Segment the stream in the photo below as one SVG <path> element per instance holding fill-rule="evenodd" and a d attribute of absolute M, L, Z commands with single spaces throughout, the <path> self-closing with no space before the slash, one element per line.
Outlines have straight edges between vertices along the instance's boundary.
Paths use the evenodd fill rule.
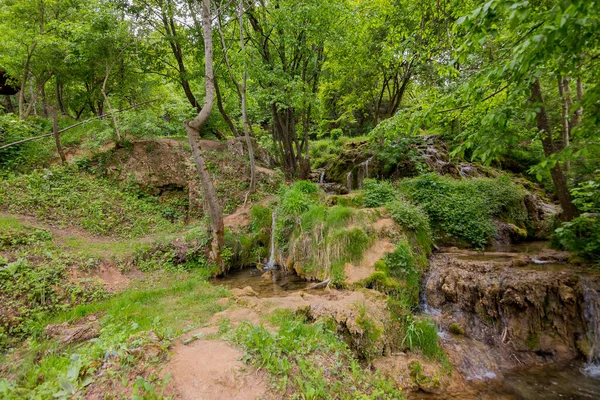
<path fill-rule="evenodd" d="M 250 267 L 242 269 L 230 271 L 226 276 L 216 279 L 214 283 L 222 284 L 232 289 L 235 288 L 241 289 L 249 286 L 258 293 L 258 297 L 262 298 L 269 297 L 284 296 L 288 293 L 303 290 L 310 286 L 310 282 L 304 280 L 294 273 L 281 270 L 273 270 L 266 273 L 254 267 Z"/>
<path fill-rule="evenodd" d="M 567 262 L 565 254 L 548 249 L 545 242 L 497 246 L 482 252 L 452 248 L 442 249 L 431 257 L 429 273 L 425 276 L 421 299 L 421 312 L 437 322 L 440 339 L 454 368 L 454 374 L 459 374 L 463 383 L 459 388 L 435 394 L 420 392 L 405 392 L 408 399 L 513 399 L 517 400 L 600 399 L 600 297 L 599 293 L 600 271 L 587 267 L 572 265 Z M 307 289 L 311 284 L 293 273 L 282 270 L 263 271 L 252 267 L 233 271 L 215 281 L 231 288 L 244 288 L 249 286 L 258 293 L 258 298 L 287 297 Z M 582 336 L 586 337 L 590 347 L 588 361 L 575 351 Z M 449 323 L 458 323 L 465 331 L 464 335 L 450 333 Z M 528 329 L 535 325 L 542 334 L 533 340 Z M 492 315 L 494 323 L 478 316 Z"/>
<path fill-rule="evenodd" d="M 530 399 L 534 400 L 573 399 L 600 399 L 600 300 L 599 271 L 590 267 L 570 265 L 562 253 L 547 248 L 547 242 L 534 242 L 515 245 L 498 245 L 481 252 L 455 249 L 444 249 L 430 260 L 430 269 L 425 278 L 421 298 L 421 311 L 437 323 L 440 337 L 455 367 L 464 377 L 469 387 L 468 391 L 437 394 L 414 393 L 409 395 L 409 399 Z M 590 348 L 587 360 L 582 360 L 571 347 L 577 347 L 572 336 L 580 341 L 583 332 L 587 338 Z M 533 337 L 528 328 L 537 325 L 548 337 Z M 458 323 L 465 329 L 465 335 L 450 333 L 449 326 Z M 493 317 L 495 323 L 481 319 L 480 315 Z M 549 332 L 549 326 L 557 327 L 557 332 Z M 539 298 L 543 299 L 541 307 L 535 302 Z M 569 347 L 570 353 L 561 347 Z"/>

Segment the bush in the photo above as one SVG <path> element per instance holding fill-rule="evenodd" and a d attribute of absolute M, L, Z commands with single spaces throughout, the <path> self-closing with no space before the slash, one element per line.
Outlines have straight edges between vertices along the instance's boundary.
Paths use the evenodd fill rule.
<path fill-rule="evenodd" d="M 28 142 L 0 150 L 0 170 L 9 170 L 13 171 L 24 170 L 29 166 L 48 162 L 54 154 L 54 149 L 43 139 Z M 51 122 L 41 118 L 29 118 L 23 121 L 12 114 L 0 115 L 0 146 L 6 144 L 51 132 L 52 128 Z"/>
<path fill-rule="evenodd" d="M 574 252 L 584 258 L 600 264 L 600 215 L 596 214 L 585 213 L 569 222 L 565 223 L 555 231 L 553 240 L 557 242 L 563 247 L 569 251 Z"/>
<path fill-rule="evenodd" d="M 440 234 L 455 238 L 478 248 L 484 247 L 496 234 L 495 219 L 502 219 L 517 225 L 525 225 L 527 215 L 523 203 L 524 194 L 520 188 L 512 182 L 508 176 L 503 176 L 494 179 L 482 178 L 467 180 L 457 180 L 433 174 L 428 174 L 401 182 L 400 191 L 409 199 L 423 208 L 429 216 L 433 225 Z"/>
<path fill-rule="evenodd" d="M 396 190 L 390 182 L 382 181 L 377 181 L 373 179 L 364 179 L 364 203 L 366 207 L 374 208 L 383 206 L 397 199 L 398 195 Z"/>

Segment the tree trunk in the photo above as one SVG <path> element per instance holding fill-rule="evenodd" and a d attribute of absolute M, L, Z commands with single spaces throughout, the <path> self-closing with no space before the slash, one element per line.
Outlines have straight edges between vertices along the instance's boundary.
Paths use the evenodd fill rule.
<path fill-rule="evenodd" d="M 49 110 L 52 115 L 53 125 L 53 134 L 58 152 L 62 162 L 62 164 L 66 164 L 66 157 L 62 148 L 60 141 L 58 126 L 58 121 L 57 112 L 55 108 L 53 107 L 49 107 Z"/>
<path fill-rule="evenodd" d="M 538 129 L 542 134 L 542 143 L 545 155 L 549 157 L 557 152 L 552 135 L 550 125 L 544 104 L 540 82 L 537 78 L 531 85 L 531 102 L 535 104 L 538 110 L 536 114 Z M 551 175 L 559 202 L 563 210 L 562 218 L 568 222 L 579 215 L 579 212 L 573 203 L 567 184 L 566 178 L 559 162 L 557 162 L 551 170 Z"/>
<path fill-rule="evenodd" d="M 295 114 L 292 108 L 282 109 L 277 110 L 277 104 L 272 104 L 272 109 L 274 129 L 274 137 L 275 141 L 280 143 L 281 153 L 285 170 L 290 177 L 296 176 L 298 164 L 298 158 L 296 155 L 296 150 L 300 151 L 300 148 L 295 149 L 293 144 L 297 142 L 295 124 Z"/>
<path fill-rule="evenodd" d="M 101 90 L 103 96 L 107 105 L 112 118 L 116 134 L 117 140 L 117 145 L 122 144 L 122 139 L 118 123 L 116 114 L 114 113 L 113 108 L 107 95 L 106 90 L 106 85 L 110 75 L 111 67 L 110 68 L 107 60 L 106 65 L 106 73 Z"/>
<path fill-rule="evenodd" d="M 224 244 L 224 228 L 222 212 L 211 177 L 207 169 L 199 148 L 196 138 L 205 125 L 212 111 L 214 103 L 214 83 L 212 37 L 210 7 L 210 0 L 202 0 L 202 23 L 204 36 L 205 54 L 205 78 L 206 94 L 205 103 L 198 115 L 191 121 L 186 121 L 185 125 L 194 160 L 199 174 L 203 190 L 203 196 L 207 203 L 211 224 L 211 228 L 213 236 L 211 250 L 211 257 L 218 266 L 222 272 L 225 272 L 225 266 L 221 254 Z"/>
<path fill-rule="evenodd" d="M 571 128 L 575 127 L 579 125 L 581 121 L 583 113 L 583 109 L 581 105 L 582 104 L 577 104 L 579 105 L 578 106 L 572 118 L 571 127 Z M 580 103 L 581 101 L 583 97 L 583 91 L 582 82 L 580 77 L 578 77 L 577 82 L 577 101 Z"/>
<path fill-rule="evenodd" d="M 220 90 L 218 85 L 218 81 L 215 77 L 215 91 L 217 100 L 217 104 L 219 111 L 235 137 L 241 136 L 230 118 L 226 112 L 223 105 Z M 225 138 L 219 133 L 220 137 L 218 138 L 222 140 Z"/>
<path fill-rule="evenodd" d="M 20 89 L 19 94 L 19 104 L 18 102 L 19 110 L 19 117 L 22 121 L 25 117 L 25 111 L 24 107 L 25 101 L 25 90 L 29 76 L 29 67 L 32 55 L 38 43 L 33 43 L 31 50 L 28 52 L 26 60 L 24 67 L 24 71 L 23 75 Z"/>
<path fill-rule="evenodd" d="M 254 193 L 256 189 L 256 171 L 253 144 L 250 138 L 249 131 L 249 126 L 247 112 L 246 94 L 247 84 L 247 76 L 245 48 L 243 25 L 243 0 L 239 0 L 239 6 L 238 15 L 240 35 L 240 42 L 242 57 L 244 57 L 242 77 L 242 81 L 240 90 L 242 111 L 242 119 L 244 134 L 248 151 L 250 164 L 250 188 L 249 193 Z"/>

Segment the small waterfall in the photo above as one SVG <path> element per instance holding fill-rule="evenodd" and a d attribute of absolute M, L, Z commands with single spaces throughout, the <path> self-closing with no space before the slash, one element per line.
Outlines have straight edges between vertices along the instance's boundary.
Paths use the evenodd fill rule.
<path fill-rule="evenodd" d="M 369 163 L 372 161 L 373 157 L 371 157 L 366 160 L 358 165 L 358 187 L 361 188 L 363 187 L 363 180 L 369 178 Z"/>
<path fill-rule="evenodd" d="M 351 191 L 352 189 L 352 170 L 350 170 L 346 175 L 346 185 L 348 189 L 348 191 Z"/>
<path fill-rule="evenodd" d="M 319 183 L 322 184 L 325 182 L 325 171 L 324 171 L 322 172 L 321 173 L 319 179 Z"/>
<path fill-rule="evenodd" d="M 583 370 L 585 374 L 593 378 L 600 379 L 600 294 L 596 288 L 588 281 L 584 279 L 581 281 L 584 303 L 584 314 L 587 324 L 587 335 L 591 348 L 587 363 Z"/>
<path fill-rule="evenodd" d="M 270 247 L 270 255 L 269 259 L 265 268 L 266 270 L 270 270 L 274 269 L 275 265 L 275 229 L 276 217 L 276 213 L 274 210 L 272 213 L 271 240 Z"/>

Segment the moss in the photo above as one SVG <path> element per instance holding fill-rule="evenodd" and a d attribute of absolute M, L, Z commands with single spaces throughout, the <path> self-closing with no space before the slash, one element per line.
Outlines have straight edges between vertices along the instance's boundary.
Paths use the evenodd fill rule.
<path fill-rule="evenodd" d="M 539 347 L 539 336 L 535 333 L 530 333 L 526 341 L 526 344 L 529 349 L 529 350 L 534 351 L 538 349 Z"/>
<path fill-rule="evenodd" d="M 449 331 L 454 334 L 457 335 L 462 335 L 464 334 L 464 330 L 457 324 L 455 323 L 451 323 L 449 326 Z"/>

